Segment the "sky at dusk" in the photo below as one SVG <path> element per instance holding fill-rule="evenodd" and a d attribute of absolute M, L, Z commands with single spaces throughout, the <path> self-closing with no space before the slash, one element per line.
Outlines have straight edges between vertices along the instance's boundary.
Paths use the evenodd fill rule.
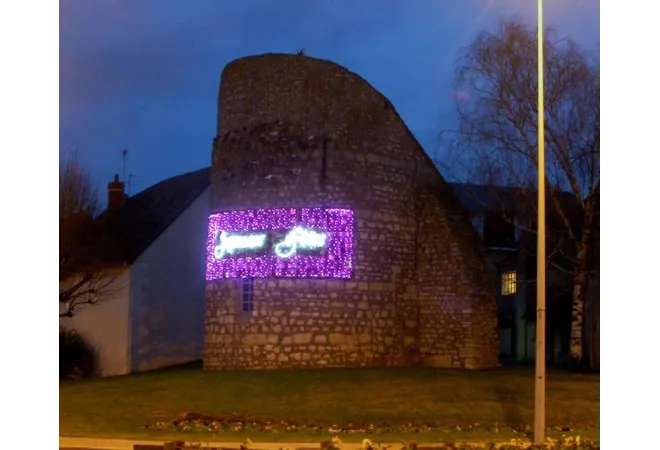
<path fill-rule="evenodd" d="M 388 97 L 429 155 L 439 151 L 437 135 L 442 125 L 453 122 L 452 86 L 456 53 L 481 31 L 493 29 L 500 16 L 516 15 L 533 26 L 536 22 L 536 0 L 362 0 L 358 1 L 260 0 L 60 0 L 60 155 L 77 148 L 101 189 L 117 173 L 122 173 L 121 148 L 129 149 L 127 173 L 138 175 L 131 181 L 133 194 L 165 178 L 209 165 L 216 123 L 218 90 L 221 70 L 231 60 L 248 55 L 266 53 L 294 53 L 303 47 L 309 56 L 331 60 L 360 75 Z M 599 0 L 545 0 L 545 24 L 554 27 L 561 36 L 570 36 L 597 56 L 600 43 Z"/>

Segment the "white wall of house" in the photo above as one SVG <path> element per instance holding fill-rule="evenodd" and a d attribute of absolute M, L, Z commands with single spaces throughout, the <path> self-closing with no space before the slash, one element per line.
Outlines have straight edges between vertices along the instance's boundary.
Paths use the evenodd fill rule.
<path fill-rule="evenodd" d="M 203 354 L 204 318 L 205 312 L 205 251 L 207 231 L 207 221 L 210 209 L 209 187 L 207 188 L 186 209 L 139 257 L 131 268 L 131 339 L 130 364 L 132 371 L 144 371 L 190 361 L 201 359 Z"/>
<path fill-rule="evenodd" d="M 80 332 L 97 351 L 99 376 L 107 376 L 123 375 L 129 372 L 129 357 L 128 353 L 129 343 L 129 289 L 131 281 L 131 274 L 128 269 L 117 273 L 109 274 L 114 278 L 108 290 L 108 296 L 100 304 L 83 306 L 70 318 L 60 318 L 60 325 Z"/>

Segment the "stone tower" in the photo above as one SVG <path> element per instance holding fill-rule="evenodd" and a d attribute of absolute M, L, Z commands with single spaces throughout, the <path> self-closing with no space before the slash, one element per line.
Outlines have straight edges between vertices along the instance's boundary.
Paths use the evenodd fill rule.
<path fill-rule="evenodd" d="M 236 59 L 223 69 L 220 86 L 217 132 L 213 145 L 211 207 L 215 216 L 210 222 L 207 262 L 207 302 L 204 363 L 205 369 L 351 366 L 426 365 L 442 367 L 485 368 L 498 365 L 497 313 L 495 283 L 486 267 L 479 238 L 452 191 L 390 103 L 363 78 L 334 63 L 299 55 L 269 54 Z M 307 243 L 311 253 L 284 258 L 274 247 L 283 243 L 295 227 L 308 228 L 319 244 Z"/>

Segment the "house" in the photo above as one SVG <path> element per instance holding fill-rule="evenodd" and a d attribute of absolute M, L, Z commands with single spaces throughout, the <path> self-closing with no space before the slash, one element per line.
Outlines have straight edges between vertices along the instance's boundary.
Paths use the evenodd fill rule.
<path fill-rule="evenodd" d="M 535 359 L 536 269 L 536 244 L 537 194 L 535 189 L 453 183 L 454 191 L 471 216 L 473 226 L 482 237 L 488 264 L 498 280 L 498 327 L 500 346 L 500 359 L 503 363 L 530 361 Z M 556 209 L 548 205 L 546 220 L 549 231 L 546 246 L 548 255 L 552 255 L 551 262 L 547 267 L 546 283 L 547 321 L 547 350 L 550 362 L 562 362 L 568 359 L 573 279 L 571 263 L 554 250 L 558 248 L 566 249 L 565 254 L 571 254 L 570 242 L 565 236 L 565 227 L 556 213 Z M 559 192 L 558 197 L 576 232 L 580 232 L 581 216 L 575 199 L 570 193 Z"/>
<path fill-rule="evenodd" d="M 498 280 L 498 312 L 499 354 L 500 360 L 504 362 L 519 360 L 533 359 L 535 344 L 534 324 L 525 319 L 529 296 L 536 291 L 525 281 L 536 277 L 533 255 L 525 251 L 522 229 L 530 226 L 531 220 L 530 213 L 534 213 L 535 209 L 529 208 L 525 201 L 521 202 L 517 190 L 513 188 L 500 188 L 495 191 L 489 186 L 453 183 L 452 187 L 463 205 L 468 211 L 474 228 L 482 238 L 488 264 Z"/>
<path fill-rule="evenodd" d="M 211 168 L 211 212 L 207 245 L 207 299 L 204 362 L 205 370 L 236 368 L 257 369 L 304 367 L 387 366 L 420 365 L 474 369 L 494 367 L 498 362 L 497 310 L 494 279 L 485 264 L 482 245 L 464 208 L 389 101 L 359 76 L 334 63 L 304 56 L 267 54 L 239 59 L 226 65 L 221 77 L 218 122 Z"/>
<path fill-rule="evenodd" d="M 108 210 L 95 220 L 110 248 L 100 256 L 106 269 L 103 273 L 109 287 L 102 302 L 84 307 L 70 318 L 60 318 L 60 325 L 78 330 L 97 350 L 100 376 L 109 376 L 153 369 L 202 358 L 205 302 L 204 279 L 205 274 L 204 247 L 207 229 L 206 224 L 209 208 L 209 168 L 166 179 L 131 197 L 125 196 L 124 185 L 117 176 L 108 186 Z"/>

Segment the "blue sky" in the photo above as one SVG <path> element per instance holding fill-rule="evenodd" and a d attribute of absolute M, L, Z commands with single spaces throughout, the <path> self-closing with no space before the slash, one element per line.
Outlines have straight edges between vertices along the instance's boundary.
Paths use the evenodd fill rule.
<path fill-rule="evenodd" d="M 293 53 L 303 47 L 310 56 L 332 60 L 359 74 L 389 98 L 428 153 L 433 156 L 438 150 L 437 135 L 442 125 L 453 123 L 452 88 L 455 54 L 483 30 L 493 29 L 500 16 L 516 15 L 532 25 L 536 23 L 536 0 L 240 0 L 60 0 L 60 154 L 77 148 L 101 187 L 122 169 L 121 148 L 129 149 L 127 173 L 137 174 L 131 185 L 133 194 L 167 177 L 208 166 L 215 132 L 218 85 L 222 68 L 231 60 L 247 55 L 271 52 Z M 567 35 L 595 54 L 599 53 L 600 17 L 599 0 L 545 0 L 545 22 L 563 36 Z"/>

